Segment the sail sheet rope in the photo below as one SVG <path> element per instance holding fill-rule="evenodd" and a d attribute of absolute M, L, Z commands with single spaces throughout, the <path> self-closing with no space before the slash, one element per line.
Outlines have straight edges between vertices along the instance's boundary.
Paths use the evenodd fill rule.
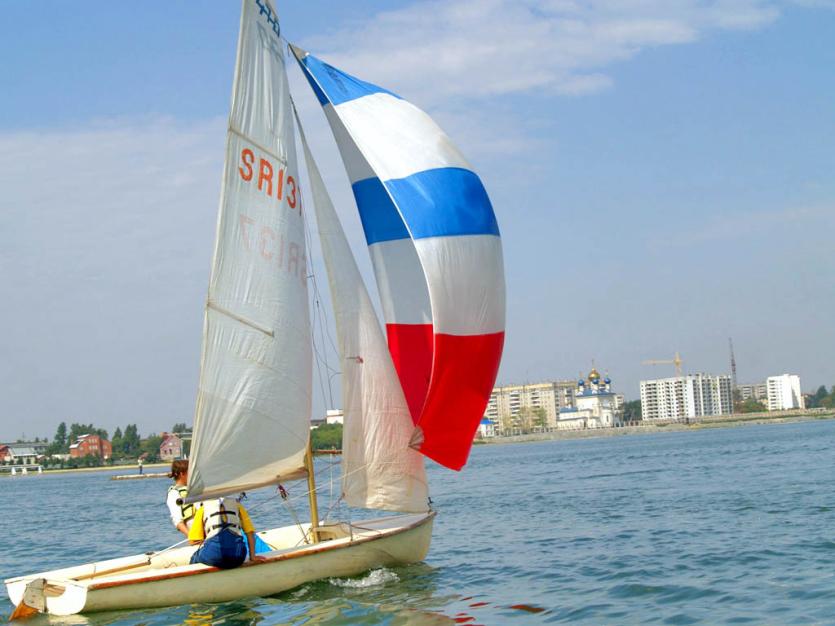
<path fill-rule="evenodd" d="M 334 407 L 332 380 L 334 376 L 341 374 L 339 370 L 331 366 L 327 356 L 328 344 L 334 353 L 339 353 L 330 331 L 330 324 L 325 307 L 321 306 L 321 292 L 319 288 L 316 271 L 311 260 L 308 276 L 312 288 L 314 305 L 311 328 L 311 337 L 313 352 L 317 370 L 322 401 L 330 407 Z M 307 251 L 313 251 L 313 240 L 310 230 L 309 220 L 304 220 L 304 227 Z M 304 193 L 300 188 L 299 193 L 301 206 L 305 206 Z M 320 343 L 316 341 L 317 327 L 320 335 Z M 327 387 L 327 396 L 325 392 L 325 383 Z M 293 102 L 294 112 L 296 106 Z M 325 371 L 323 376 L 323 367 Z"/>

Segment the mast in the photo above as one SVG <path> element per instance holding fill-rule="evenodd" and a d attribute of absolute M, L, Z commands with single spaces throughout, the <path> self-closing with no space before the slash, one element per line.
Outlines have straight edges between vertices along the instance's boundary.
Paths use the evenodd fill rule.
<path fill-rule="evenodd" d="M 308 440 L 305 462 L 308 476 L 307 480 L 310 511 L 310 517 L 311 539 L 314 544 L 319 542 L 318 532 L 317 532 L 319 525 L 318 504 L 316 492 L 312 445 L 312 435 Z"/>

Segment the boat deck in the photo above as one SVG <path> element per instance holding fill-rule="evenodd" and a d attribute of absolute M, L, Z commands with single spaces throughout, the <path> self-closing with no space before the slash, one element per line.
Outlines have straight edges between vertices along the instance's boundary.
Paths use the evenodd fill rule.
<path fill-rule="evenodd" d="M 185 546 L 154 553 L 141 554 L 9 579 L 5 581 L 9 597 L 16 606 L 22 601 L 44 612 L 62 614 L 111 608 L 133 608 L 143 606 L 163 606 L 173 603 L 167 599 L 167 586 L 182 588 L 178 580 L 215 573 L 208 585 L 186 583 L 187 594 L 177 603 L 193 601 L 221 601 L 232 593 L 223 581 L 241 590 L 236 595 L 268 595 L 323 576 L 359 573 L 377 565 L 421 560 L 428 549 L 433 513 L 400 515 L 356 522 L 326 524 L 317 529 L 318 543 L 305 543 L 310 525 L 281 527 L 257 533 L 274 550 L 258 554 L 265 560 L 246 563 L 232 570 L 222 570 L 206 565 L 189 563 L 196 546 Z M 416 542 L 405 539 L 407 532 L 420 527 L 426 528 L 425 539 Z M 311 559 L 330 562 L 320 575 L 310 570 Z"/>

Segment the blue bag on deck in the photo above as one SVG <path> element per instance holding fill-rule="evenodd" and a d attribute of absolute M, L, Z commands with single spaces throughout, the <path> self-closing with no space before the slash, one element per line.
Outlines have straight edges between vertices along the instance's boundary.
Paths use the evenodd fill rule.
<path fill-rule="evenodd" d="M 255 533 L 255 553 L 260 554 L 274 550 L 271 546 L 264 541 Z M 246 555 L 246 559 L 250 558 L 249 557 L 249 551 L 248 542 L 244 539 L 244 543 Z"/>

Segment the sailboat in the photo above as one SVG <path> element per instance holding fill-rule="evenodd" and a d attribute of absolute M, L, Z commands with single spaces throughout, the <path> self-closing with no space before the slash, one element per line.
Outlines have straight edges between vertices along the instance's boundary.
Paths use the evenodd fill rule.
<path fill-rule="evenodd" d="M 206 306 L 187 501 L 195 502 L 307 478 L 311 521 L 257 533 L 270 549 L 262 560 L 226 570 L 188 562 L 196 547 L 184 546 L 9 579 L 5 583 L 17 617 L 39 611 L 55 615 L 221 601 L 275 594 L 319 578 L 358 575 L 372 568 L 422 561 L 429 549 L 435 512 L 430 504 L 423 456 L 456 471 L 464 465 L 495 380 L 504 340 L 504 275 L 499 230 L 484 186 L 460 152 L 427 114 L 389 91 L 338 70 L 297 47 L 286 48 L 275 9 L 268 0 L 243 0 L 215 248 Z M 334 311 L 341 373 L 344 418 L 341 499 L 347 506 L 385 511 L 385 516 L 357 521 L 319 522 L 310 441 L 312 358 L 306 234 L 296 150 L 296 127 L 302 145 Z M 323 108 L 349 176 L 371 256 L 386 325 L 383 330 L 309 146 L 289 91 L 285 63 L 294 57 Z"/>

